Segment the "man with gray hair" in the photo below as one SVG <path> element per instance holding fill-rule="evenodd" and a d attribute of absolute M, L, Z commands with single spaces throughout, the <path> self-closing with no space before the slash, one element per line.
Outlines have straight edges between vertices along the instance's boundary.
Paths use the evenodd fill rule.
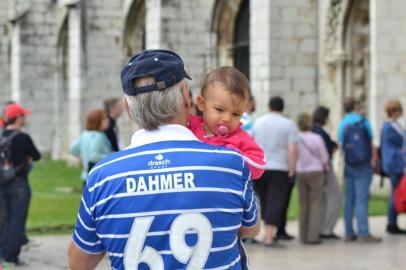
<path fill-rule="evenodd" d="M 186 127 L 190 106 L 190 100 L 186 78 L 189 78 L 180 57 L 172 51 L 162 50 L 147 50 L 132 57 L 121 73 L 122 84 L 126 101 L 126 108 L 132 120 L 142 128 L 133 135 L 131 145 L 126 149 L 113 154 L 97 164 L 89 174 L 84 191 L 73 238 L 69 248 L 69 264 L 72 269 L 94 269 L 105 254 L 109 255 L 112 269 L 198 269 L 209 268 L 224 269 L 228 268 L 241 269 L 238 237 L 254 237 L 259 231 L 258 203 L 254 195 L 249 169 L 238 152 L 223 147 L 208 145 L 200 142 Z"/>

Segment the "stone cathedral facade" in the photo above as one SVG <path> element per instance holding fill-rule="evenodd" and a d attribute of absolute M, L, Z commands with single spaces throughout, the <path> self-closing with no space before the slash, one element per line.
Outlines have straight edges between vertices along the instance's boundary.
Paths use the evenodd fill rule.
<path fill-rule="evenodd" d="M 268 99 L 272 95 L 281 95 L 286 101 L 286 113 L 293 117 L 303 111 L 310 112 L 318 104 L 328 106 L 332 112 L 331 125 L 333 129 L 342 115 L 341 102 L 344 96 L 355 96 L 363 101 L 366 115 L 370 118 L 377 132 L 384 118 L 383 105 L 389 98 L 399 98 L 406 105 L 406 2 L 402 0 L 0 0 L 0 102 L 14 100 L 33 110 L 27 128 L 42 151 L 49 153 L 56 158 L 62 158 L 66 155 L 68 146 L 81 132 L 87 112 L 102 105 L 102 99 L 122 95 L 119 72 L 130 56 L 141 50 L 149 48 L 165 48 L 175 50 L 184 59 L 188 73 L 194 78 L 190 83 L 194 95 L 198 94 L 201 79 L 208 69 L 223 65 L 234 65 L 245 73 L 250 79 L 252 91 L 257 101 L 256 117 L 266 112 Z M 120 121 L 123 145 L 128 144 L 131 133 L 135 128 L 124 115 Z"/>

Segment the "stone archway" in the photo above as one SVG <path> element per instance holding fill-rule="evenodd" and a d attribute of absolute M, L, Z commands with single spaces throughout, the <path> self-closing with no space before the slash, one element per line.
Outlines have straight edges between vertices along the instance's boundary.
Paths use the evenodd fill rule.
<path fill-rule="evenodd" d="M 240 70 L 250 79 L 250 25 L 249 21 L 250 15 L 250 0 L 243 0 L 241 4 L 236 18 L 235 25 L 234 37 L 233 52 L 233 58 L 234 66 Z"/>
<path fill-rule="evenodd" d="M 370 72 L 369 61 L 370 55 L 369 48 L 370 44 L 369 37 L 369 0 L 331 0 L 327 12 L 327 18 L 324 42 L 324 58 L 327 65 L 326 71 L 329 84 L 332 89 L 329 99 L 333 108 L 338 104 L 341 104 L 343 98 L 347 96 L 352 96 L 361 100 L 366 108 L 369 102 L 369 90 Z M 341 105 L 336 111 L 335 119 L 342 115 Z"/>
<path fill-rule="evenodd" d="M 233 50 L 234 46 L 236 29 L 236 23 L 243 0 L 219 0 L 215 3 L 213 11 L 211 31 L 215 34 L 216 40 L 216 55 L 215 53 L 216 60 L 215 62 L 217 66 L 226 65 L 234 66 L 234 59 Z"/>
<path fill-rule="evenodd" d="M 125 16 L 124 28 L 123 39 L 123 48 L 124 56 L 126 59 L 130 57 L 141 50 L 145 49 L 145 16 L 146 12 L 145 7 L 145 0 L 134 0 L 130 5 L 126 15 Z"/>
<path fill-rule="evenodd" d="M 81 2 L 77 4 L 63 7 L 63 14 L 61 14 L 61 20 L 58 28 L 57 47 L 57 74 L 54 105 L 55 104 L 55 130 L 52 158 L 68 158 L 68 151 L 70 143 L 79 136 L 82 129 L 82 123 L 81 118 L 82 108 L 81 104 L 82 96 L 82 86 L 83 82 L 82 77 L 82 34 L 82 9 Z"/>
<path fill-rule="evenodd" d="M 55 132 L 53 140 L 52 155 L 53 160 L 62 158 L 65 153 L 68 153 L 69 145 L 69 137 L 65 135 L 69 133 L 69 114 L 67 101 L 69 100 L 69 52 L 68 15 L 66 9 L 59 31 L 57 42 L 57 86 L 54 103 L 55 109 Z"/>
<path fill-rule="evenodd" d="M 356 1 L 353 1 L 348 17 L 345 39 L 345 50 L 347 51 L 348 55 L 345 78 L 346 79 L 345 92 L 346 96 L 353 96 L 363 103 L 367 113 L 367 108 L 369 108 L 370 70 L 370 50 L 369 27 L 369 0 L 360 0 Z"/>
<path fill-rule="evenodd" d="M 146 33 L 145 29 L 146 25 L 146 13 L 145 0 L 133 0 L 128 3 L 127 8 L 124 13 L 124 22 L 122 43 L 123 53 L 123 64 L 125 64 L 132 56 L 146 48 Z M 126 147 L 129 142 L 131 141 L 131 137 L 135 130 L 137 129 L 135 125 L 124 112 L 121 118 L 119 118 L 117 123 L 120 133 L 119 143 L 121 147 Z"/>

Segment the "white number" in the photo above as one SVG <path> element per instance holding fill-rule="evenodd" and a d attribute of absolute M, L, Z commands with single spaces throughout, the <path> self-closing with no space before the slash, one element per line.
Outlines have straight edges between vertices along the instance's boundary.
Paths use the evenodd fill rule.
<path fill-rule="evenodd" d="M 175 219 L 171 227 L 170 234 L 170 246 L 175 257 L 181 262 L 186 264 L 190 258 L 187 269 L 190 270 L 194 270 L 203 269 L 211 248 L 212 242 L 212 228 L 207 218 L 201 214 L 195 213 L 184 214 Z M 189 230 L 193 230 L 197 231 L 198 237 L 197 243 L 192 247 L 188 246 L 185 241 L 185 235 Z"/>
<path fill-rule="evenodd" d="M 189 214 L 183 214 L 177 217 L 172 224 L 170 231 L 170 247 L 175 258 L 184 264 L 188 263 L 187 270 L 196 270 L 203 269 L 211 249 L 212 241 L 212 228 L 210 222 L 205 216 L 199 213 L 191 213 Z M 136 218 L 132 227 L 129 238 L 126 245 L 124 255 L 124 263 L 125 269 L 137 269 L 138 264 L 143 262 L 147 264 L 151 270 L 164 270 L 163 258 L 158 251 L 148 246 L 143 249 L 144 242 L 154 217 Z M 198 236 L 197 243 L 193 246 L 188 246 L 185 240 L 186 234 L 191 231 L 195 231 Z"/>
<path fill-rule="evenodd" d="M 142 262 L 146 263 L 149 266 L 150 270 L 163 270 L 164 266 L 162 257 L 157 251 L 152 248 L 147 246 L 142 250 L 145 240 L 145 239 L 154 217 L 147 217 L 143 218 L 135 219 L 132 227 L 129 238 L 126 245 L 124 255 L 124 265 L 125 269 L 137 269 L 138 264 Z"/>

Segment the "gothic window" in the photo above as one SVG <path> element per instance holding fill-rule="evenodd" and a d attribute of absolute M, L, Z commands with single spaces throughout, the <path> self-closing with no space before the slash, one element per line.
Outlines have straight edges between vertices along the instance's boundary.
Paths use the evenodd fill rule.
<path fill-rule="evenodd" d="M 124 49 L 124 56 L 129 57 L 136 53 L 145 49 L 145 0 L 134 0 L 131 5 L 127 15 L 125 23 L 124 38 L 124 43 L 123 41 Z"/>
<path fill-rule="evenodd" d="M 369 97 L 369 75 L 370 69 L 369 56 L 370 52 L 369 27 L 369 0 L 360 0 L 358 1 L 354 1 L 348 19 L 345 44 L 348 55 L 347 69 L 345 76 L 347 77 L 345 89 L 346 87 L 346 94 L 354 97 L 360 100 L 364 105 L 366 109 Z"/>
<path fill-rule="evenodd" d="M 249 30 L 249 0 L 244 0 L 241 5 L 236 19 L 235 26 L 234 37 L 233 54 L 234 66 L 240 70 L 249 78 L 249 67 L 250 63 L 249 58 L 250 53 L 249 46 L 250 42 L 249 35 L 250 31 Z"/>

